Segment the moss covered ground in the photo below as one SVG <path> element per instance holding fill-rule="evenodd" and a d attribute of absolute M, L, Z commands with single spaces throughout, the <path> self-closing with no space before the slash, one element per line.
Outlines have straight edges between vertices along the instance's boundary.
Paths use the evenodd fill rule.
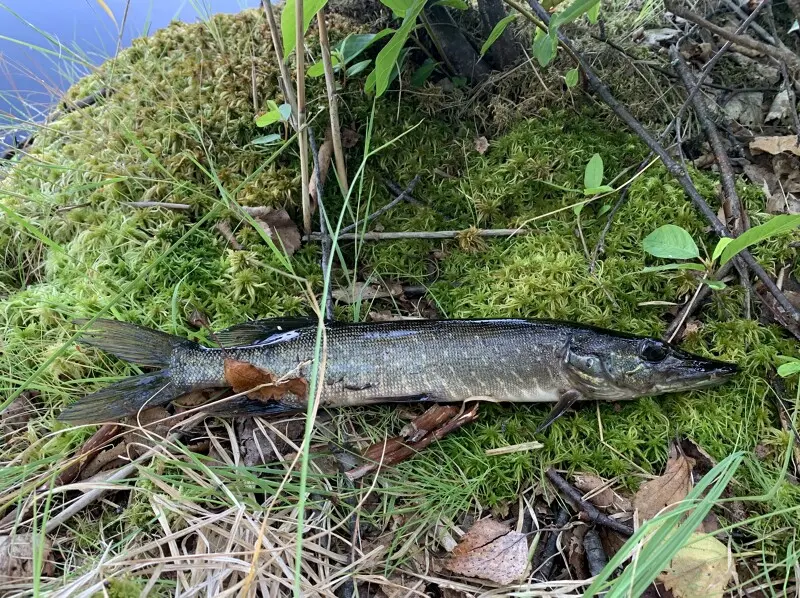
<path fill-rule="evenodd" d="M 253 123 L 269 99 L 282 102 L 267 28 L 260 12 L 245 12 L 193 25 L 176 24 L 136 43 L 68 91 L 73 100 L 110 85 L 116 91 L 108 100 L 64 116 L 42 130 L 27 156 L 2 166 L 0 236 L 0 398 L 22 387 L 38 392 L 38 415 L 0 447 L 3 462 L 23 453 L 0 477 L 3 508 L 18 500 L 21 482 L 45 476 L 90 435 L 93 429 L 66 429 L 54 419 L 65 405 L 114 378 L 135 373 L 133 367 L 71 343 L 72 318 L 105 315 L 203 341 L 209 336 L 188 324 L 193 310 L 200 309 L 215 329 L 251 318 L 310 313 L 304 285 L 280 273 L 286 269 L 254 230 L 242 223 L 235 232 L 246 249 L 235 252 L 214 228 L 216 220 L 236 217 L 231 204 L 283 207 L 299 222 L 299 161 L 293 144 L 280 151 L 250 143 L 265 132 Z M 572 209 L 537 218 L 583 199 L 541 182 L 579 189 L 587 159 L 599 152 L 609 179 L 638 164 L 646 154 L 642 145 L 599 107 L 577 96 L 543 102 L 530 117 L 513 119 L 489 111 L 498 98 L 480 98 L 470 119 L 451 107 L 464 105 L 468 91 L 430 86 L 387 95 L 375 103 L 371 146 L 392 145 L 371 157 L 347 208 L 333 183 L 327 186 L 325 204 L 332 215 L 346 209 L 345 225 L 391 199 L 380 180 L 387 177 L 404 184 L 419 174 L 415 196 L 427 205 L 402 204 L 378 221 L 386 231 L 514 227 L 528 221 L 535 234 L 511 239 L 433 242 L 428 240 L 342 244 L 342 256 L 361 276 L 426 285 L 442 317 L 542 317 L 572 320 L 640 334 L 661 335 L 668 322 L 666 302 L 684 300 L 698 284 L 692 273 L 640 273 L 649 262 L 640 245 L 645 235 L 664 223 L 679 224 L 710 248 L 715 241 L 678 186 L 661 168 L 651 168 L 633 185 L 628 203 L 620 210 L 595 273 L 590 273 Z M 770 381 L 778 355 L 797 355 L 797 347 L 778 327 L 744 317 L 742 288 L 734 284 L 712 295 L 698 327 L 683 341 L 686 349 L 736 362 L 744 369 L 736 381 L 721 388 L 628 403 L 581 407 L 557 421 L 544 435 L 532 434 L 547 408 L 486 406 L 477 421 L 384 476 L 386 509 L 377 520 L 424 504 L 430 522 L 453 518 L 476 504 L 503 510 L 516 501 L 519 491 L 541 481 L 546 466 L 598 473 L 634 490 L 644 475 L 661 471 L 671 438 L 689 436 L 718 460 L 738 449 L 749 454 L 732 490 L 734 496 L 759 496 L 778 484 L 769 500 L 746 504 L 749 516 L 768 515 L 744 525 L 738 541 L 765 557 L 764 567 L 783 558 L 794 537 L 800 486 L 779 474 L 791 439 L 778 419 Z M 66 568 L 87 566 L 99 554 L 98 537 L 118 549 L 131 522 L 156 535 L 159 525 L 141 504 L 131 500 L 121 513 L 98 509 L 82 514 L 71 527 L 74 543 Z M 352 426 L 377 439 L 403 424 L 390 406 L 334 413 L 334 430 Z M 342 124 L 365 137 L 374 106 L 357 80 L 343 84 Z M 292 270 L 320 293 L 319 247 L 308 243 L 291 258 Z M 779 270 L 793 252 L 785 237 L 761 245 L 753 252 L 769 272 Z M 318 139 L 322 139 L 326 116 L 322 81 L 310 79 L 310 112 Z M 600 201 L 582 210 L 580 227 L 591 249 L 604 223 Z M 487 458 L 484 450 L 539 439 L 545 446 L 540 450 Z M 767 219 L 759 190 L 741 187 L 754 223 Z M 145 200 L 190 204 L 189 211 L 131 208 L 124 202 Z M 693 175 L 711 205 L 717 207 L 716 182 L 704 173 Z M 371 305 L 336 306 L 340 319 L 364 318 Z M 335 17 L 330 27 L 333 43 L 355 26 Z M 188 482 L 177 466 L 166 482 L 178 490 Z M 347 151 L 352 172 L 363 156 L 362 144 Z M 474 138 L 489 132 L 489 150 L 477 153 Z M 335 284 L 346 285 L 347 277 L 337 268 Z M 437 278 L 428 275 L 435 261 Z"/>

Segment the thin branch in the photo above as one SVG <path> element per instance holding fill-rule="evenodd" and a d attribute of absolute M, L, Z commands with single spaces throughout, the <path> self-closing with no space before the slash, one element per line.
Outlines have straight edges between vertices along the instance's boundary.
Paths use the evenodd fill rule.
<path fill-rule="evenodd" d="M 317 18 L 322 58 L 325 74 L 326 89 L 328 98 L 329 114 L 337 176 L 342 195 L 346 197 L 349 187 L 343 150 L 341 140 L 341 134 L 336 87 L 330 53 L 330 47 L 325 19 L 322 8 L 317 14 Z"/>
<path fill-rule="evenodd" d="M 754 22 L 749 27 L 768 44 L 775 44 L 775 38 L 771 35 L 762 27 Z M 748 16 L 740 7 L 735 0 L 723 0 L 724 4 L 743 21 L 747 20 Z"/>
<path fill-rule="evenodd" d="M 793 80 L 789 75 L 786 63 L 782 61 L 781 66 L 782 75 L 784 82 L 785 89 L 789 99 L 790 109 L 793 121 L 795 132 L 797 136 L 797 145 L 800 146 L 800 118 L 798 115 L 796 97 L 794 90 Z"/>
<path fill-rule="evenodd" d="M 222 220 L 217 223 L 215 227 L 222 235 L 228 242 L 234 250 L 239 251 L 245 248 L 239 242 L 231 229 L 229 222 L 226 220 Z"/>
<path fill-rule="evenodd" d="M 712 290 L 708 285 L 700 284 L 690 301 L 685 304 L 670 324 L 664 335 L 665 340 L 672 342 L 677 336 L 687 320 L 694 312 L 703 300 L 709 295 Z M 726 277 L 730 272 L 733 267 L 733 262 L 728 262 L 714 274 L 711 278 L 718 281 Z"/>
<path fill-rule="evenodd" d="M 700 93 L 695 93 L 692 102 L 699 121 L 704 130 L 715 156 L 719 170 L 723 196 L 723 207 L 727 222 L 733 222 L 733 229 L 738 235 L 748 228 L 747 217 L 743 210 L 741 201 L 735 188 L 735 176 L 726 150 L 715 124 L 710 118 L 705 101 Z M 679 75 L 684 86 L 689 94 L 697 87 L 693 76 L 689 70 L 688 66 L 679 52 L 677 46 L 673 45 L 670 49 L 670 56 L 674 67 Z"/>
<path fill-rule="evenodd" d="M 518 229 L 474 229 L 439 231 L 411 231 L 389 232 L 346 233 L 338 235 L 338 240 L 356 240 L 373 241 L 407 239 L 450 239 L 468 235 L 483 237 L 503 237 L 524 236 L 535 232 L 529 229 L 516 228 Z M 323 238 L 316 232 L 303 238 L 308 241 L 319 241 Z"/>
<path fill-rule="evenodd" d="M 176 210 L 189 210 L 193 207 L 188 204 L 175 203 L 151 201 L 134 201 L 132 202 L 123 202 L 123 205 L 136 208 L 160 208 Z"/>
<path fill-rule="evenodd" d="M 419 174 L 413 178 L 405 190 L 394 199 L 386 205 L 380 208 L 373 213 L 358 221 L 342 229 L 339 238 L 341 238 L 341 234 L 348 233 L 356 229 L 360 226 L 378 217 L 387 212 L 400 203 L 406 200 L 413 191 L 420 178 Z"/>
<path fill-rule="evenodd" d="M 603 547 L 599 532 L 595 529 L 588 529 L 583 540 L 587 562 L 591 576 L 595 576 L 599 574 L 608 563 L 608 557 Z"/>
<path fill-rule="evenodd" d="M 555 469 L 549 468 L 546 472 L 547 476 L 556 488 L 572 502 L 579 509 L 585 513 L 592 522 L 606 527 L 626 536 L 631 536 L 634 532 L 633 528 L 613 519 L 599 511 L 593 504 L 583 500 L 580 492 L 569 484 Z"/>
<path fill-rule="evenodd" d="M 301 169 L 301 197 L 303 216 L 303 226 L 306 234 L 311 233 L 311 216 L 312 210 L 309 189 L 308 143 L 306 123 L 305 67 L 303 13 L 304 0 L 296 0 L 295 5 L 296 16 L 295 23 L 295 55 L 297 86 L 297 130 Z"/>
<path fill-rule="evenodd" d="M 546 544 L 540 558 L 540 564 L 534 569 L 533 574 L 534 578 L 543 581 L 548 581 L 552 573 L 555 562 L 555 557 L 558 552 L 558 536 L 571 518 L 568 512 L 564 507 L 560 508 L 556 519 L 554 523 L 554 528 L 550 533 Z"/>
<path fill-rule="evenodd" d="M 687 9 L 678 5 L 672 0 L 665 0 L 666 9 L 678 16 L 698 25 L 719 36 L 737 45 L 751 49 L 773 58 L 778 61 L 785 61 L 794 71 L 800 71 L 800 59 L 791 51 L 773 46 L 753 39 L 747 36 L 734 33 L 709 21 Z"/>
<path fill-rule="evenodd" d="M 293 115 L 297 115 L 297 101 L 295 95 L 289 70 L 284 58 L 280 29 L 275 18 L 272 2 L 268 0 L 262 0 L 262 4 L 268 21 L 273 47 L 280 70 L 283 89 L 286 101 L 291 106 Z M 298 123 L 293 123 L 296 129 Z"/>
<path fill-rule="evenodd" d="M 588 81 L 590 87 L 632 131 L 636 133 L 661 160 L 669 172 L 677 179 L 692 202 L 708 221 L 717 235 L 722 237 L 731 235 L 727 228 L 718 218 L 694 185 L 691 179 L 682 167 L 672 159 L 665 149 L 613 95 L 608 88 L 598 77 L 586 59 L 580 54 L 573 50 Z M 733 259 L 744 261 L 753 274 L 757 276 L 791 318 L 800 321 L 800 312 L 795 308 L 748 251 L 743 250 Z M 536 0 L 528 0 L 537 14 L 544 22 L 549 22 L 549 16 Z M 571 41 L 560 31 L 559 36 L 566 46 L 572 47 Z"/>
<path fill-rule="evenodd" d="M 314 165 L 316 193 L 316 199 L 319 210 L 321 246 L 321 267 L 323 275 L 323 281 L 327 278 L 330 282 L 330 272 L 328 266 L 332 249 L 332 242 L 327 229 L 327 217 L 323 202 L 324 183 L 320 171 L 319 155 L 314 136 L 313 131 L 310 127 L 308 130 L 309 139 Z M 327 321 L 333 321 L 334 317 L 332 294 L 332 286 L 329 281 L 328 288 L 328 292 L 324 298 L 325 316 Z"/>

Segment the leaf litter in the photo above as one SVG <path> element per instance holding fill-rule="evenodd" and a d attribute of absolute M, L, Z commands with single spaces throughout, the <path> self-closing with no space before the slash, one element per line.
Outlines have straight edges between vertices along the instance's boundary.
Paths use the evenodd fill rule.
<path fill-rule="evenodd" d="M 507 524 L 499 522 L 491 518 L 486 518 L 478 521 L 472 526 L 453 550 L 450 557 L 443 566 L 451 572 L 469 577 L 484 579 L 503 585 L 511 584 L 523 576 L 528 566 L 528 544 L 526 535 L 512 530 Z"/>

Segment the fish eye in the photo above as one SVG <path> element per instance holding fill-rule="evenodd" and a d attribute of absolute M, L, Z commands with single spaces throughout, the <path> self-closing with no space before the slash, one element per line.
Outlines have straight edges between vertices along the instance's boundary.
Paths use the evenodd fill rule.
<path fill-rule="evenodd" d="M 640 357 L 645 360 L 651 362 L 658 362 L 662 361 L 667 357 L 669 350 L 665 344 L 654 340 L 645 340 L 640 349 Z"/>

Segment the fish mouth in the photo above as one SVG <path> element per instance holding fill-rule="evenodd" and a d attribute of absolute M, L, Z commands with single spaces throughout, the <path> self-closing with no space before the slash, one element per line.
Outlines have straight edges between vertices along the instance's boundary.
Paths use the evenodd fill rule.
<path fill-rule="evenodd" d="M 726 382 L 740 371 L 740 367 L 734 363 L 711 359 L 691 357 L 686 358 L 681 367 L 671 376 L 667 380 L 663 387 L 663 391 L 677 391 L 692 390 L 715 386 Z"/>

